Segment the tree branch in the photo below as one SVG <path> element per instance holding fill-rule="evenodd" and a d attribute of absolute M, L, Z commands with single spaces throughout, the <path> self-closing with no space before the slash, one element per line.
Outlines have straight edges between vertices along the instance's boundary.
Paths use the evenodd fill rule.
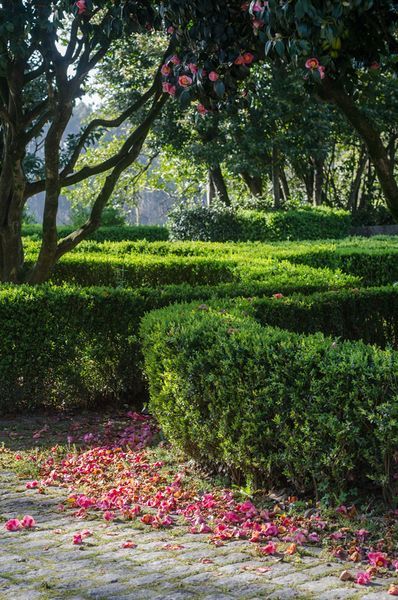
<path fill-rule="evenodd" d="M 162 94 L 159 99 L 158 95 L 154 101 L 152 107 L 145 120 L 140 127 L 135 130 L 134 135 L 134 140 L 130 147 L 129 151 L 120 156 L 119 160 L 112 171 L 107 177 L 105 182 L 93 205 L 90 216 L 86 223 L 80 228 L 60 241 L 57 248 L 56 256 L 56 260 L 74 248 L 83 240 L 99 227 L 102 212 L 115 188 L 118 181 L 123 171 L 131 165 L 139 155 L 149 131 L 154 121 L 158 116 L 168 98 L 166 94 Z"/>

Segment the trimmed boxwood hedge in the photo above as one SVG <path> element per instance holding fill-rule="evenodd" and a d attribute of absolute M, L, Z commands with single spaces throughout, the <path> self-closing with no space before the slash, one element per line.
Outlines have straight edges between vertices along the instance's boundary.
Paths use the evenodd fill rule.
<path fill-rule="evenodd" d="M 254 255 L 236 254 L 229 257 L 217 256 L 180 256 L 172 255 L 158 256 L 149 254 L 124 256 L 81 253 L 69 254 L 56 265 L 50 281 L 55 284 L 68 283 L 83 286 L 138 287 L 150 287 L 186 283 L 193 285 L 214 285 L 224 282 L 240 281 L 247 283 L 258 281 L 268 283 L 269 292 L 287 292 L 300 291 L 304 293 L 312 293 L 316 291 L 359 285 L 359 278 L 328 269 L 316 269 L 306 265 L 295 264 L 285 261 L 258 258 Z"/>
<path fill-rule="evenodd" d="M 141 347 L 137 336 L 141 318 L 151 310 L 177 303 L 196 301 L 201 304 L 236 298 L 233 304 L 262 323 L 279 325 L 292 330 L 308 332 L 321 328 L 335 336 L 351 339 L 363 338 L 367 342 L 381 345 L 397 344 L 396 320 L 398 291 L 392 288 L 354 291 L 346 290 L 306 297 L 296 295 L 281 299 L 269 298 L 275 292 L 268 282 L 233 283 L 210 286 L 198 286 L 180 285 L 137 289 L 85 288 L 47 286 L 31 287 L 0 287 L 0 321 L 2 325 L 0 340 L 0 413 L 47 407 L 71 407 L 92 405 L 100 401 L 142 401 L 146 396 L 146 388 L 142 373 Z"/>
<path fill-rule="evenodd" d="M 139 240 L 146 240 L 150 241 L 163 240 L 168 240 L 169 234 L 167 227 L 153 226 L 143 226 L 123 226 L 101 227 L 92 234 L 89 239 L 100 242 L 107 241 L 123 241 L 128 240 L 132 241 Z M 23 228 L 23 235 L 26 237 L 31 237 L 35 239 L 41 239 L 42 235 L 42 225 L 25 225 Z M 65 237 L 74 231 L 74 228 L 67 226 L 59 226 L 58 231 L 59 238 Z"/>
<path fill-rule="evenodd" d="M 301 295 L 294 295 L 276 300 L 272 298 L 254 298 L 246 309 L 250 311 L 256 320 L 265 325 L 269 324 L 300 333 L 312 333 L 321 332 L 327 335 L 352 340 L 360 340 L 370 344 L 375 344 L 383 348 L 390 346 L 398 349 L 398 288 L 392 287 L 356 289 L 323 292 L 305 296 Z"/>
<path fill-rule="evenodd" d="M 175 240 L 186 240 L 219 242 L 234 241 L 266 241 L 299 240 L 335 239 L 347 237 L 351 226 L 351 217 L 347 211 L 322 207 L 318 208 L 301 208 L 285 211 L 274 211 L 266 212 L 250 210 L 234 209 L 215 205 L 210 207 L 200 206 L 187 206 L 183 205 L 173 210 L 169 217 L 170 239 Z"/>
<path fill-rule="evenodd" d="M 321 334 L 301 335 L 261 325 L 238 310 L 200 307 L 196 304 L 169 307 L 151 313 L 143 319 L 141 330 L 146 372 L 150 388 L 150 407 L 168 438 L 195 459 L 225 470 L 239 483 L 278 485 L 287 483 L 300 491 L 335 495 L 355 488 L 368 494 L 371 487 L 382 489 L 389 499 L 397 492 L 398 402 L 398 353 L 351 341 L 338 342 Z"/>

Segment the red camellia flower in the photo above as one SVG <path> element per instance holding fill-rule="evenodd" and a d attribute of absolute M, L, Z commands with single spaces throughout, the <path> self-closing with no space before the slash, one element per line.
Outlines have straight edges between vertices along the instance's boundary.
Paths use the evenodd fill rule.
<path fill-rule="evenodd" d="M 320 64 L 318 59 L 316 58 L 311 58 L 307 60 L 305 64 L 305 67 L 310 70 L 315 70 L 319 68 Z"/>
<path fill-rule="evenodd" d="M 234 64 L 237 65 L 241 65 L 245 64 L 245 61 L 242 55 L 240 55 L 235 59 Z"/>
<path fill-rule="evenodd" d="M 203 104 L 199 104 L 197 107 L 197 111 L 202 115 L 206 115 L 209 112 Z"/>
<path fill-rule="evenodd" d="M 79 533 L 78 533 L 73 536 L 73 544 L 75 545 L 79 545 L 83 544 L 83 536 Z"/>
<path fill-rule="evenodd" d="M 178 82 L 181 87 L 188 87 L 193 84 L 191 83 L 193 82 L 192 78 L 186 75 L 183 75 L 178 78 Z"/>
<path fill-rule="evenodd" d="M 285 296 L 281 293 L 277 293 L 273 295 L 273 298 L 277 299 L 281 299 Z"/>
<path fill-rule="evenodd" d="M 370 69 L 374 70 L 378 70 L 380 67 L 380 63 L 376 62 L 378 61 L 373 61 L 370 65 Z"/>
<path fill-rule="evenodd" d="M 170 83 L 165 82 L 162 86 L 164 92 L 170 94 L 171 96 L 175 96 L 176 92 L 176 87 Z"/>
<path fill-rule="evenodd" d="M 216 71 L 212 71 L 209 73 L 209 77 L 210 81 L 215 82 L 219 79 L 219 76 L 217 72 Z"/>
<path fill-rule="evenodd" d="M 244 64 L 248 65 L 252 63 L 254 59 L 254 56 L 251 52 L 247 52 L 243 54 L 243 58 Z"/>
<path fill-rule="evenodd" d="M 167 76 L 170 75 L 171 71 L 171 68 L 166 64 L 164 64 L 161 69 L 161 72 L 163 76 Z"/>

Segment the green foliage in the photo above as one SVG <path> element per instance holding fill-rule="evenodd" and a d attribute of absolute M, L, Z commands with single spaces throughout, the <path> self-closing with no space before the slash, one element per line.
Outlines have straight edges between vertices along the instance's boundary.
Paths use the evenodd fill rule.
<path fill-rule="evenodd" d="M 184 240 L 217 241 L 255 241 L 300 240 L 330 238 L 342 238 L 348 235 L 351 222 L 349 214 L 345 211 L 324 208 L 283 211 L 264 212 L 245 210 L 234 210 L 230 208 L 215 206 L 208 207 L 202 206 L 186 206 L 180 205 L 170 214 L 169 225 L 171 239 Z"/>
<path fill-rule="evenodd" d="M 244 275 L 245 261 L 217 260 L 207 257 L 151 256 L 135 256 L 131 262 L 123 262 L 117 256 L 87 255 L 75 253 L 59 265 L 72 280 L 78 272 L 85 283 L 105 277 L 120 288 L 76 288 L 68 286 L 6 287 L 0 288 L 0 321 L 3 325 L 0 343 L 0 412 L 19 411 L 43 406 L 70 407 L 88 405 L 107 400 L 142 399 L 145 386 L 142 379 L 140 346 L 137 342 L 137 332 L 141 318 L 149 311 L 178 302 L 207 301 L 222 298 L 268 296 L 281 291 L 288 293 L 295 289 L 307 293 L 356 284 L 355 278 L 285 262 L 265 261 L 262 276 L 257 278 Z M 127 281 L 128 275 L 140 289 L 120 289 Z M 163 285 L 168 281 L 192 282 L 179 285 Z M 125 265 L 124 280 L 119 265 Z M 143 288 L 144 283 L 149 285 L 162 287 Z"/>
<path fill-rule="evenodd" d="M 88 237 L 89 239 L 101 242 L 105 241 L 146 240 L 150 241 L 161 240 L 167 240 L 169 236 L 167 228 L 156 226 L 113 226 L 101 227 Z M 25 225 L 23 228 L 23 235 L 37 240 L 41 239 L 42 233 L 42 229 L 41 225 Z M 58 229 L 59 238 L 65 237 L 74 231 L 74 228 L 66 226 L 60 226 Z"/>
<path fill-rule="evenodd" d="M 295 291 L 310 293 L 321 290 L 332 289 L 360 284 L 358 278 L 328 269 L 316 269 L 307 265 L 292 264 L 287 261 L 265 258 L 261 259 L 253 255 L 237 255 L 233 257 L 214 256 L 210 253 L 204 256 L 156 256 L 147 254 L 122 257 L 109 255 L 78 253 L 68 255 L 56 265 L 50 282 L 58 284 L 67 283 L 84 286 L 139 287 L 155 287 L 165 285 L 185 283 L 193 285 L 215 285 L 228 282 L 241 282 L 247 285 L 258 282 L 266 286 L 270 293 L 291 293 Z"/>
<path fill-rule="evenodd" d="M 398 352 L 386 351 L 357 342 L 337 342 L 320 334 L 305 336 L 269 327 L 264 328 L 238 310 L 189 306 L 169 307 L 144 317 L 141 329 L 145 366 L 151 393 L 150 407 L 169 439 L 191 456 L 211 466 L 225 469 L 235 480 L 276 485 L 288 483 L 301 491 L 337 494 L 354 486 L 368 493 L 371 484 L 393 494 L 396 488 L 394 454 L 398 441 Z"/>
<path fill-rule="evenodd" d="M 314 333 L 319 332 L 335 337 L 352 340 L 361 340 L 369 344 L 375 344 L 382 348 L 391 346 L 398 350 L 398 289 L 391 287 L 343 290 L 319 293 L 304 296 L 294 295 L 277 300 L 270 298 L 254 298 L 247 309 L 255 318 L 259 322 L 264 325 L 268 324 L 299 333 Z"/>

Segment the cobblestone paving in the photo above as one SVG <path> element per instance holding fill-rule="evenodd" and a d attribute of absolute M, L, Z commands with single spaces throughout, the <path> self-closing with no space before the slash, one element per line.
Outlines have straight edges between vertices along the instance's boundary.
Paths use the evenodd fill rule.
<path fill-rule="evenodd" d="M 63 497 L 58 489 L 44 495 L 25 489 L 21 481 L 12 473 L 0 472 L 0 518 L 5 519 L 29 514 L 35 517 L 38 526 L 33 530 L 13 533 L 0 529 L 0 600 L 10 600 L 107 599 L 130 600 L 183 600 L 188 599 L 223 600 L 264 598 L 286 600 L 291 598 L 327 600 L 363 599 L 368 600 L 386 600 L 392 597 L 386 593 L 392 579 L 379 580 L 367 587 L 341 582 L 338 577 L 347 565 L 335 560 L 329 562 L 319 549 L 305 548 L 297 555 L 283 561 L 274 557 L 265 558 L 257 556 L 254 545 L 244 541 L 238 541 L 218 548 L 207 543 L 206 536 L 188 534 L 186 528 L 180 527 L 165 531 L 151 530 L 140 524 L 114 523 L 108 524 L 98 519 L 79 521 L 57 508 Z M 81 546 L 72 545 L 73 535 L 86 527 L 94 534 Z M 134 548 L 121 547 L 129 539 L 138 545 Z M 350 572 L 356 573 L 350 564 Z"/>

